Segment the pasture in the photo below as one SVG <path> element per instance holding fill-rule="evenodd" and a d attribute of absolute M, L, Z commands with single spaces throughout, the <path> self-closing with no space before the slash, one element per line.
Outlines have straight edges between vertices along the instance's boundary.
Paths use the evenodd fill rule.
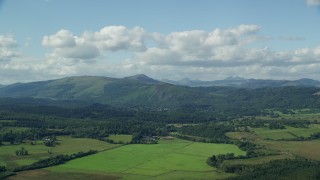
<path fill-rule="evenodd" d="M 257 141 L 257 143 L 265 146 L 266 148 L 276 150 L 281 153 L 290 155 L 290 154 L 312 159 L 316 160 L 320 160 L 320 140 L 306 141 L 275 141 L 263 140 L 261 141 Z"/>
<path fill-rule="evenodd" d="M 145 144 L 136 144 L 123 146 L 96 154 L 71 161 L 61 165 L 48 168 L 45 169 L 53 173 L 75 173 L 104 174 L 110 176 L 116 176 L 128 179 L 146 179 L 150 178 L 163 179 L 191 178 L 196 179 L 200 179 L 206 177 L 214 179 L 218 177 L 229 176 L 229 174 L 217 172 L 215 171 L 216 169 L 206 164 L 206 159 L 213 154 L 235 153 L 235 155 L 244 155 L 246 152 L 239 150 L 237 146 L 230 144 L 217 144 L 193 142 L 177 139 L 172 140 L 160 140 L 158 144 L 147 145 Z"/>
<path fill-rule="evenodd" d="M 286 129 L 279 129 L 259 128 L 253 128 L 253 133 L 263 139 L 279 140 L 284 139 L 291 139 L 299 137 L 308 137 L 312 134 L 315 133 L 320 132 L 320 125 L 318 124 L 312 124 L 307 128 L 298 128 L 287 126 L 286 125 Z"/>
<path fill-rule="evenodd" d="M 277 155 L 265 156 L 260 157 L 256 157 L 247 159 L 243 159 L 227 160 L 223 162 L 223 165 L 227 165 L 244 164 L 262 164 L 267 163 L 273 160 L 284 159 L 292 158 L 292 156 L 287 154 L 281 154 Z"/>
<path fill-rule="evenodd" d="M 37 141 L 35 145 L 31 145 L 30 143 L 24 143 L 17 145 L 11 145 L 7 144 L 0 147 L 0 164 L 7 165 L 7 168 L 11 169 L 18 166 L 24 165 L 28 165 L 41 159 L 60 154 L 70 154 L 82 151 L 87 151 L 91 149 L 100 151 L 112 148 L 119 146 L 120 145 L 111 144 L 101 141 L 93 139 L 85 138 L 73 138 L 66 136 L 59 136 L 57 137 L 59 144 L 54 147 L 48 147 L 43 144 L 43 141 Z M 29 151 L 29 155 L 23 156 L 17 156 L 14 152 L 22 147 Z"/>
<path fill-rule="evenodd" d="M 111 135 L 106 138 L 115 141 L 113 142 L 120 143 L 127 143 L 131 142 L 132 138 L 132 135 L 127 135 L 120 134 L 116 135 Z"/>
<path fill-rule="evenodd" d="M 290 113 L 284 113 L 280 111 L 272 110 L 270 111 L 272 112 L 279 115 L 282 118 L 296 120 L 303 120 L 320 121 L 320 112 L 319 110 L 311 109 L 291 109 L 293 110 L 288 110 L 292 112 Z"/>

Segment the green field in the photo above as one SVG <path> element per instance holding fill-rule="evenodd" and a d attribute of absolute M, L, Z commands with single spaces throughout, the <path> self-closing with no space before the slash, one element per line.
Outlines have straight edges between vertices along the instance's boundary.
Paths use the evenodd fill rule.
<path fill-rule="evenodd" d="M 0 135 L 2 133 L 6 133 L 11 131 L 14 132 L 18 132 L 25 131 L 31 128 L 23 127 L 3 127 L 1 128 L 0 129 Z"/>
<path fill-rule="evenodd" d="M 249 132 L 230 132 L 226 133 L 226 136 L 232 139 L 235 139 L 239 140 L 243 139 L 252 140 L 256 140 L 260 138 L 260 136 L 259 138 L 256 134 Z"/>
<path fill-rule="evenodd" d="M 205 177 L 213 178 L 218 175 L 225 176 L 229 174 L 214 172 L 216 170 L 206 164 L 206 159 L 213 154 L 235 153 L 237 155 L 242 155 L 246 154 L 233 144 L 217 144 L 193 142 L 177 139 L 173 140 L 160 140 L 158 144 L 149 145 L 141 144 L 128 145 L 105 151 L 96 154 L 71 161 L 65 164 L 53 167 L 47 168 L 50 172 L 63 173 L 87 173 L 111 175 L 132 179 L 151 178 L 168 179 L 183 177 L 192 177 L 197 179 Z"/>
<path fill-rule="evenodd" d="M 280 111 L 274 110 L 268 110 L 280 116 L 280 118 L 275 118 L 278 119 L 283 118 L 287 119 L 298 120 L 308 120 L 315 121 L 313 120 L 319 121 L 320 119 L 320 112 L 319 110 L 311 109 L 291 109 L 292 113 L 284 113 Z"/>
<path fill-rule="evenodd" d="M 316 160 L 320 160 L 320 140 L 306 141 L 277 141 L 263 140 L 261 141 L 257 141 L 257 143 L 263 145 L 267 148 L 276 150 L 283 154 L 287 154 L 289 155 L 291 154 L 301 156 L 312 159 Z"/>
<path fill-rule="evenodd" d="M 15 123 L 17 121 L 15 120 L 0 120 L 0 123 Z"/>
<path fill-rule="evenodd" d="M 263 139 L 281 140 L 282 139 L 290 139 L 300 137 L 308 137 L 312 134 L 318 132 L 320 132 L 320 125 L 318 124 L 312 124 L 307 128 L 298 128 L 287 126 L 286 125 L 286 129 L 279 129 L 259 128 L 255 128 L 253 129 L 254 133 L 255 134 Z"/>
<path fill-rule="evenodd" d="M 11 169 L 17 166 L 30 164 L 44 158 L 60 154 L 70 154 L 82 151 L 87 151 L 91 149 L 100 151 L 112 148 L 119 146 L 120 145 L 111 144 L 101 141 L 93 139 L 85 138 L 73 138 L 66 136 L 59 136 L 57 137 L 59 144 L 54 147 L 48 147 L 43 144 L 43 141 L 37 141 L 36 145 L 32 145 L 29 143 L 25 143 L 17 145 L 2 145 L 0 148 L 0 164 L 7 165 L 7 168 Z M 22 147 L 26 148 L 30 155 L 24 156 L 16 156 L 14 152 Z M 49 150 L 51 154 L 48 153 Z"/>
<path fill-rule="evenodd" d="M 273 160 L 284 159 L 292 158 L 292 156 L 287 154 L 281 154 L 279 155 L 265 156 L 252 158 L 246 159 L 242 159 L 228 160 L 223 162 L 223 165 L 227 165 L 242 164 L 262 164 L 267 163 Z"/>
<path fill-rule="evenodd" d="M 121 134 L 117 135 L 111 135 L 106 138 L 115 141 L 113 142 L 120 143 L 127 143 L 131 142 L 132 138 L 132 135 L 124 135 Z"/>

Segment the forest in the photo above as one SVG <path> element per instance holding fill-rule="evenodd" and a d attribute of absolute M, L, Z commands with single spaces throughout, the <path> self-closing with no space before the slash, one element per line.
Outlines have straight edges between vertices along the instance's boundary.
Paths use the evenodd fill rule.
<path fill-rule="evenodd" d="M 148 147 L 139 147 L 134 145 L 164 146 L 173 139 L 174 145 L 178 147 L 183 144 L 194 144 L 193 154 L 203 157 L 194 168 L 203 167 L 196 170 L 195 179 L 205 176 L 215 177 L 219 175 L 212 172 L 220 172 L 221 179 L 272 179 L 276 177 L 285 179 L 293 174 L 301 179 L 318 179 L 320 154 L 310 154 L 311 150 L 320 147 L 319 141 L 320 135 L 320 110 L 316 108 L 319 100 L 304 97 L 317 89 L 306 88 L 303 92 L 306 94 L 285 99 L 288 93 L 298 94 L 303 90 L 299 88 L 249 89 L 219 88 L 199 88 L 193 90 L 205 93 L 229 93 L 233 96 L 222 99 L 215 99 L 213 103 L 209 101 L 206 105 L 202 102 L 193 104 L 189 103 L 173 107 L 133 106 L 113 105 L 94 102 L 94 103 L 79 100 L 59 100 L 32 98 L 4 98 L 0 99 L 0 156 L 4 161 L 0 164 L 1 178 L 19 177 L 20 172 L 31 170 L 37 171 L 46 168 L 54 167 L 59 168 L 85 156 L 89 158 L 96 155 L 101 156 L 102 152 L 113 152 L 108 148 L 116 150 L 126 146 L 140 148 L 147 151 Z M 97 146 L 93 145 L 93 149 L 74 149 L 70 151 L 58 150 L 66 145 L 64 141 L 76 142 L 76 139 L 84 139 L 89 142 L 93 139 L 97 145 L 102 143 L 105 149 L 99 149 L 102 145 Z M 291 147 L 311 146 L 310 152 L 296 151 L 295 148 L 288 149 L 291 145 L 282 146 L 286 143 L 293 143 Z M 151 165 L 155 172 L 150 173 L 156 175 L 156 171 L 173 173 L 178 166 L 174 166 L 170 170 Z M 210 145 L 215 146 L 212 150 L 208 149 L 204 152 L 197 152 L 197 146 L 205 147 Z M 231 151 L 227 149 L 217 151 L 213 149 L 226 147 L 230 145 L 235 149 Z M 139 175 L 148 175 L 147 170 L 137 171 Z M 111 171 L 106 168 L 105 173 L 109 176 Z M 124 141 L 116 139 L 123 137 L 129 139 Z M 178 160 L 180 155 L 174 154 L 174 159 Z M 123 174 L 119 172 L 115 175 L 122 178 Z M 56 176 L 55 170 L 51 170 L 52 175 Z M 12 149 L 10 152 L 1 149 Z M 87 174 L 93 173 L 88 169 Z M 185 149 L 188 155 L 190 150 Z M 146 158 L 146 162 L 152 161 Z M 274 166 L 280 167 L 275 170 Z M 280 102 L 275 100 L 280 98 Z"/>

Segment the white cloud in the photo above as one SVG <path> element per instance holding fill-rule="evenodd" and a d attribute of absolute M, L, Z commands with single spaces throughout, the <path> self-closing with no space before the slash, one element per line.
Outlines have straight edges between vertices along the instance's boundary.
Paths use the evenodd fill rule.
<path fill-rule="evenodd" d="M 319 6 L 320 4 L 320 0 L 306 0 L 307 5 L 312 6 Z"/>
<path fill-rule="evenodd" d="M 59 30 L 56 34 L 48 36 L 44 36 L 42 42 L 42 46 L 53 48 L 52 56 L 60 57 L 70 59 L 81 59 L 79 60 L 93 59 L 101 55 L 110 52 L 121 51 L 143 51 L 146 49 L 145 44 L 145 38 L 146 32 L 142 28 L 138 27 L 134 27 L 133 29 L 129 29 L 124 26 L 110 26 L 102 28 L 99 32 L 85 32 L 79 36 L 73 35 L 73 33 L 67 30 Z"/>
<path fill-rule="evenodd" d="M 161 34 L 157 32 L 148 33 L 141 27 L 130 28 L 123 26 L 107 26 L 95 32 L 86 31 L 81 34 L 75 34 L 68 30 L 61 30 L 52 35 L 44 36 L 42 40 L 42 45 L 51 49 L 51 52 L 42 58 L 29 57 L 17 51 L 28 47 L 20 46 L 12 36 L 0 36 L 0 83 L 20 81 L 41 80 L 77 75 L 99 75 L 120 77 L 140 73 L 144 73 L 156 78 L 162 78 L 177 79 L 185 77 L 196 78 L 206 80 L 221 79 L 231 75 L 242 76 L 248 78 L 262 78 L 293 79 L 305 77 L 319 79 L 320 69 L 320 47 L 308 47 L 287 51 L 280 51 L 267 47 L 269 38 L 261 33 L 261 27 L 256 25 L 241 25 L 236 27 L 225 29 L 216 28 L 211 31 L 197 30 L 174 32 L 167 34 Z M 285 37 L 272 37 L 288 41 L 301 39 L 289 35 Z"/>
<path fill-rule="evenodd" d="M 42 45 L 47 46 L 45 47 L 60 48 L 69 47 L 73 47 L 76 45 L 75 38 L 76 38 L 70 31 L 62 29 L 63 30 L 58 31 L 56 34 L 48 36 L 44 36 L 42 41 Z"/>
<path fill-rule="evenodd" d="M 230 29 L 229 31 L 238 36 L 240 36 L 252 34 L 258 33 L 260 31 L 261 27 L 257 25 L 251 25 L 253 24 L 249 25 L 243 24 L 235 28 Z"/>
<path fill-rule="evenodd" d="M 17 43 L 12 36 L 1 36 L 0 34 L 0 47 L 13 47 L 17 46 Z"/>
<path fill-rule="evenodd" d="M 224 68 L 228 67 L 249 66 L 253 66 L 258 65 L 264 67 L 286 66 L 297 65 L 304 65 L 312 63 L 320 63 L 319 55 L 320 47 L 314 48 L 310 48 L 298 49 L 294 51 L 274 51 L 267 47 L 259 48 L 250 46 L 254 43 L 265 42 L 266 38 L 258 34 L 261 28 L 261 27 L 254 25 L 240 25 L 240 26 L 226 30 L 216 29 L 210 32 L 201 31 L 199 30 L 179 32 L 175 32 L 168 35 L 162 35 L 158 33 L 151 34 L 152 39 L 154 40 L 157 46 L 149 48 L 144 52 L 137 52 L 134 57 L 127 60 L 124 64 L 126 67 L 149 66 L 176 66 L 209 68 L 214 67 Z"/>
<path fill-rule="evenodd" d="M 17 57 L 21 54 L 14 49 L 18 46 L 18 44 L 15 39 L 11 36 L 4 36 L 0 35 L 0 62 L 3 61 L 9 61 L 13 58 Z"/>
<path fill-rule="evenodd" d="M 10 60 L 15 57 L 18 57 L 20 54 L 16 52 L 6 49 L 0 49 L 0 61 L 6 61 Z"/>
<path fill-rule="evenodd" d="M 88 32 L 84 33 L 83 38 L 84 41 L 89 42 L 104 51 L 112 51 L 125 50 L 138 51 L 142 51 L 146 49 L 144 42 L 146 33 L 143 28 L 137 27 L 132 28 L 134 29 L 128 29 L 127 27 L 123 26 L 108 26 L 103 28 L 99 31 L 94 33 Z"/>
<path fill-rule="evenodd" d="M 196 30 L 192 31 L 176 32 L 170 34 L 166 36 L 156 33 L 150 35 L 157 45 L 156 47 L 148 48 L 148 50 L 144 52 L 137 52 L 135 57 L 130 61 L 126 61 L 127 66 L 130 62 L 144 65 L 161 65 L 184 66 L 197 66 L 201 67 L 214 66 L 231 66 L 246 65 L 252 63 L 257 63 L 256 59 L 266 55 L 264 49 L 246 49 L 245 45 L 249 43 L 258 42 L 260 38 L 256 38 L 261 27 L 254 25 L 240 25 L 240 26 L 226 30 L 216 29 L 210 32 Z"/>
<path fill-rule="evenodd" d="M 93 59 L 99 56 L 99 50 L 94 46 L 87 44 L 79 44 L 79 45 L 72 47 L 60 48 L 56 48 L 53 53 L 59 57 L 61 57 L 73 59 Z"/>

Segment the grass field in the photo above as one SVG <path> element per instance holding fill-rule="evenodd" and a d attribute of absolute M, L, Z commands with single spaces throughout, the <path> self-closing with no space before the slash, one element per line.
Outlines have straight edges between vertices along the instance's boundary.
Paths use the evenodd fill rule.
<path fill-rule="evenodd" d="M 58 174 L 79 173 L 103 175 L 110 176 L 111 178 L 120 177 L 127 179 L 151 179 L 149 178 L 160 179 L 213 179 L 220 177 L 230 176 L 230 174 L 216 172 L 215 169 L 206 164 L 206 159 L 210 156 L 214 154 L 234 153 L 237 155 L 242 155 L 246 154 L 233 144 L 217 144 L 193 142 L 177 139 L 172 140 L 160 140 L 158 144 L 149 145 L 141 144 L 127 145 L 71 161 L 65 164 L 48 168 L 45 171 L 50 174 Z M 30 175 L 37 178 L 37 173 L 31 170 Z M 44 170 L 36 170 L 40 172 Z"/>
<path fill-rule="evenodd" d="M 18 132 L 25 131 L 31 128 L 23 127 L 3 127 L 1 128 L 0 129 L 0 134 L 3 133 L 10 132 L 10 131 L 14 132 Z"/>
<path fill-rule="evenodd" d="M 255 134 L 263 139 L 281 140 L 282 139 L 290 139 L 298 137 L 308 137 L 312 134 L 318 132 L 320 132 L 320 125 L 318 124 L 312 124 L 307 128 L 296 128 L 288 126 L 286 126 L 286 129 L 279 129 L 259 128 L 255 128 L 253 129 L 254 133 Z"/>
<path fill-rule="evenodd" d="M 263 141 L 258 141 L 256 142 L 262 145 L 263 145 L 267 148 L 273 149 L 285 154 L 291 155 L 290 154 L 301 156 L 312 159 L 316 160 L 320 160 L 320 140 L 308 141 L 277 141 L 261 140 Z"/>
<path fill-rule="evenodd" d="M 119 134 L 121 135 L 111 135 L 106 138 L 112 140 L 117 143 L 123 142 L 121 143 L 127 143 L 131 142 L 132 138 L 132 135 L 123 135 Z"/>
<path fill-rule="evenodd" d="M 281 155 L 276 155 L 268 156 L 258 157 L 246 159 L 242 159 L 228 160 L 223 162 L 223 165 L 227 165 L 242 164 L 261 164 L 270 162 L 272 160 L 285 159 L 292 158 L 292 155 L 286 154 L 279 154 Z"/>
<path fill-rule="evenodd" d="M 151 179 L 158 180 L 173 180 L 177 179 L 182 180 L 195 180 L 193 179 L 202 180 L 206 180 L 211 179 L 209 180 L 223 179 L 234 176 L 234 174 L 227 173 L 214 171 L 201 172 L 179 171 L 174 171 L 154 177 L 140 175 L 126 174 L 102 173 L 97 173 L 91 174 L 93 173 L 77 172 L 60 172 L 43 169 L 39 169 L 41 170 L 37 170 L 21 172 L 16 176 L 9 177 L 8 180 L 42 180 L 44 179 L 49 180 L 66 179 L 66 177 L 69 179 L 73 179 L 88 180 L 86 179 L 95 180 L 109 180 L 124 179 L 147 180 Z"/>
<path fill-rule="evenodd" d="M 320 112 L 319 110 L 305 109 L 294 109 L 290 111 L 294 112 L 292 113 L 285 113 L 275 110 L 269 110 L 272 112 L 279 115 L 281 117 L 277 119 L 279 119 L 282 118 L 296 120 L 308 120 L 315 121 L 313 120 L 320 121 Z"/>
<path fill-rule="evenodd" d="M 17 121 L 15 120 L 0 120 L 0 123 L 15 123 Z"/>
<path fill-rule="evenodd" d="M 253 133 L 249 132 L 230 132 L 226 133 L 226 136 L 232 139 L 233 139 L 242 140 L 240 139 L 255 140 L 260 139 L 260 137 Z"/>
<path fill-rule="evenodd" d="M 0 148 L 0 164 L 7 165 L 7 168 L 11 169 L 17 166 L 30 164 L 44 158 L 60 154 L 68 154 L 75 153 L 81 151 L 87 151 L 91 149 L 100 151 L 112 148 L 119 146 L 120 145 L 111 144 L 93 139 L 85 138 L 73 138 L 66 136 L 59 136 L 57 137 L 59 145 L 52 147 L 48 147 L 44 145 L 42 141 L 37 141 L 37 145 L 31 145 L 30 143 L 26 143 L 17 145 L 2 145 Z M 16 156 L 14 152 L 22 147 L 23 147 L 28 151 L 30 155 L 24 156 Z M 50 150 L 51 154 L 48 153 Z"/>

